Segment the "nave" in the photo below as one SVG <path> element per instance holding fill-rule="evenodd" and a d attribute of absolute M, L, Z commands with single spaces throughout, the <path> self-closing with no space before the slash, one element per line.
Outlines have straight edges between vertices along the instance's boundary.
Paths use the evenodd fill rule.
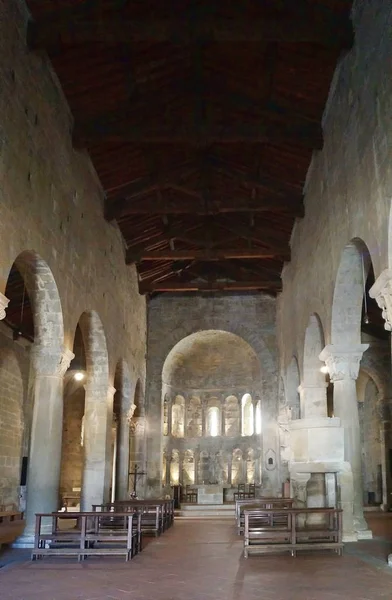
<path fill-rule="evenodd" d="M 392 551 L 392 517 L 388 514 L 374 514 L 367 519 L 375 535 L 375 539 L 346 545 L 344 555 L 340 557 L 331 553 L 303 554 L 293 558 L 288 555 L 264 556 L 253 556 L 246 560 L 242 557 L 243 541 L 236 534 L 234 524 L 226 520 L 180 520 L 160 538 L 149 538 L 144 551 L 130 563 L 117 559 L 92 559 L 82 564 L 75 564 L 74 560 L 57 558 L 31 563 L 25 550 L 11 550 L 0 559 L 8 562 L 0 571 L 1 600 L 40 600 L 44 599 L 59 600 L 177 600 L 184 598 L 188 600 L 336 600 L 344 599 L 371 600 L 391 599 L 392 578 L 385 561 L 387 554 Z"/>

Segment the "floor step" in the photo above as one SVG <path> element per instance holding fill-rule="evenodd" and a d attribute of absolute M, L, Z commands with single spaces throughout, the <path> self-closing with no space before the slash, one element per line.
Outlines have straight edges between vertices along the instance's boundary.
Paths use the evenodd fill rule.
<path fill-rule="evenodd" d="M 180 509 L 175 510 L 175 517 L 194 519 L 200 518 L 201 519 L 207 518 L 212 519 L 216 518 L 221 519 L 233 520 L 235 515 L 235 508 L 233 504 L 221 505 L 182 504 Z"/>

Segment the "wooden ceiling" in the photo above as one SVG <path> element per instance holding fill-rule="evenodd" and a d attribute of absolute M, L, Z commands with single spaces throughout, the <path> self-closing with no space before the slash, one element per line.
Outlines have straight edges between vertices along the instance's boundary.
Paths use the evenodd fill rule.
<path fill-rule="evenodd" d="M 351 0 L 244 0 L 240 2 L 218 0 L 28 0 L 32 18 L 28 30 L 28 44 L 33 52 L 47 51 L 74 115 L 73 141 L 76 148 L 87 148 L 105 190 L 105 218 L 118 223 L 127 246 L 126 262 L 137 265 L 140 293 L 261 290 L 274 294 L 281 289 L 281 268 L 290 258 L 289 240 L 295 219 L 303 216 L 303 186 L 313 150 L 323 148 L 321 119 L 333 73 L 340 55 L 352 46 L 353 32 L 349 17 Z"/>

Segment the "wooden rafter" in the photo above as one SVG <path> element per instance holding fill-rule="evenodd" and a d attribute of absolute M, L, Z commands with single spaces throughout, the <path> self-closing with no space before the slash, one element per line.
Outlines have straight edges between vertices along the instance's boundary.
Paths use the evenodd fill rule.
<path fill-rule="evenodd" d="M 175 250 L 149 251 L 147 250 L 136 252 L 132 249 L 128 249 L 126 260 L 127 264 L 144 261 L 167 261 L 186 260 L 209 261 L 220 261 L 228 259 L 263 259 L 280 258 L 287 261 L 289 257 L 289 251 L 284 254 L 280 255 L 276 252 L 267 249 L 259 248 L 252 248 L 247 250 L 239 249 L 197 250 L 188 249 L 182 250 Z"/>
<path fill-rule="evenodd" d="M 158 282 L 148 283 L 139 282 L 139 291 L 141 294 L 161 292 L 179 292 L 202 291 L 249 291 L 253 290 L 268 291 L 276 293 L 281 290 L 281 282 L 278 280 L 271 280 L 273 281 L 263 280 L 239 281 L 237 282 L 220 280 L 186 282 L 179 280 L 170 279 Z"/>
<path fill-rule="evenodd" d="M 353 39 L 353 29 L 350 21 L 330 11 L 317 9 L 317 5 L 312 5 L 300 18 L 296 15 L 281 13 L 275 17 L 267 15 L 250 19 L 240 15 L 236 18 L 226 18 L 202 12 L 199 17 L 195 11 L 185 15 L 162 18 L 158 16 L 132 19 L 110 12 L 103 13 L 101 18 L 81 9 L 54 11 L 38 21 L 30 23 L 28 33 L 29 46 L 33 49 L 48 49 L 58 44 L 59 38 L 63 44 L 93 43 L 97 42 L 131 44 L 137 42 L 170 42 L 178 44 L 191 44 L 197 42 L 263 42 L 316 43 L 331 47 L 351 47 Z"/>

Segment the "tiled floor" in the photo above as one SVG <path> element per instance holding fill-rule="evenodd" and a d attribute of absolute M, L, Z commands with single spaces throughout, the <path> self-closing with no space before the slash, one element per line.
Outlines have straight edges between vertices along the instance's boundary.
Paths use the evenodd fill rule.
<path fill-rule="evenodd" d="M 383 539 L 348 545 L 344 557 L 331 554 L 299 555 L 296 559 L 287 555 L 272 556 L 253 556 L 246 560 L 242 556 L 242 540 L 236 536 L 234 526 L 229 521 L 179 521 L 159 539 L 153 539 L 141 554 L 129 563 L 114 559 L 93 558 L 81 565 L 72 560 L 47 559 L 37 562 L 19 561 L 17 553 L 9 556 L 17 561 L 0 570 L 0 600 L 224 600 L 337 600 L 344 599 L 369 600 L 392 599 L 392 570 L 385 566 L 386 556 L 392 544 Z M 371 525 L 377 536 L 385 533 L 392 541 L 392 517 L 371 517 Z"/>

